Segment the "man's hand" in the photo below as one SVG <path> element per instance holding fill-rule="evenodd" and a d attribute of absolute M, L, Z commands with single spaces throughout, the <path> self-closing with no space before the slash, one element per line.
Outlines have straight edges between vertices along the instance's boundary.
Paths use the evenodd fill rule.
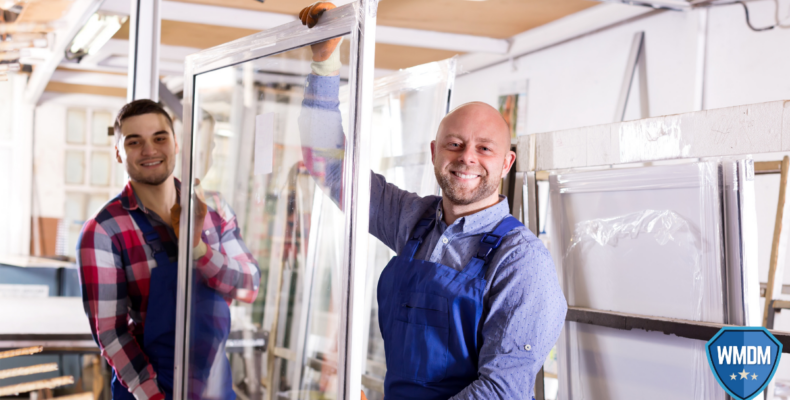
<path fill-rule="evenodd" d="M 308 28 L 314 27 L 318 22 L 320 17 L 328 10 L 336 8 L 335 4 L 328 2 L 317 2 L 307 7 L 299 13 L 299 17 L 303 24 L 308 26 Z M 341 38 L 334 38 L 311 46 L 313 54 L 313 61 L 318 62 L 326 61 L 330 57 L 341 40 Z"/>
<path fill-rule="evenodd" d="M 193 242 L 192 247 L 195 248 L 200 244 L 203 224 L 207 213 L 207 206 L 204 200 L 204 195 L 199 179 L 195 179 L 195 192 L 194 196 L 195 208 L 195 218 L 193 222 Z M 180 204 L 176 203 L 171 209 L 171 225 L 173 228 L 177 237 L 179 236 L 180 224 L 180 217 L 181 209 Z"/>

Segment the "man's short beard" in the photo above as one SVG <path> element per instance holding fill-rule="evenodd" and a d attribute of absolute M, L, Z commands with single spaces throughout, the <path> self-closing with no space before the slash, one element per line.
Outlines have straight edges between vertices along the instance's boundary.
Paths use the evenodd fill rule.
<path fill-rule="evenodd" d="M 449 165 L 447 174 L 442 173 L 436 165 L 434 168 L 436 178 L 442 190 L 442 196 L 448 199 L 452 203 L 456 205 L 467 205 L 472 204 L 488 197 L 498 190 L 501 177 L 495 178 L 490 175 L 480 175 L 481 182 L 473 191 L 464 197 L 460 185 L 451 178 L 449 169 L 453 165 Z"/>
<path fill-rule="evenodd" d="M 127 172 L 131 180 L 148 185 L 157 186 L 163 183 L 172 175 L 175 168 L 175 162 L 173 165 L 168 168 L 170 172 L 157 175 L 150 177 L 146 177 L 138 174 L 136 170 L 130 172 L 130 168 L 127 168 Z"/>

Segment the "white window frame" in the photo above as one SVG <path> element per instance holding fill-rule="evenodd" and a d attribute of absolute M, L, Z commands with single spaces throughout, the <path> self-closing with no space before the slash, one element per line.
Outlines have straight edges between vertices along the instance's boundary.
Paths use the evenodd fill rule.
<path fill-rule="evenodd" d="M 349 64 L 349 85 L 352 95 L 349 112 L 349 131 L 347 136 L 343 179 L 344 185 L 343 208 L 345 212 L 345 231 L 349 234 L 345 237 L 342 271 L 342 298 L 340 310 L 338 365 L 338 399 L 358 399 L 361 392 L 361 379 L 366 351 L 363 347 L 365 328 L 365 313 L 364 304 L 370 193 L 370 167 L 368 158 L 369 132 L 372 110 L 376 15 L 378 0 L 358 0 L 353 3 L 326 12 L 317 26 L 310 29 L 296 21 L 271 29 L 188 56 L 185 62 L 182 175 L 188 193 L 194 193 L 192 159 L 194 155 L 193 141 L 195 133 L 193 127 L 197 125 L 193 111 L 195 78 L 200 74 L 283 52 L 336 37 L 351 35 L 351 56 Z M 185 398 L 187 377 L 189 338 L 187 329 L 190 325 L 190 303 L 192 275 L 191 259 L 193 196 L 181 196 L 181 208 L 180 231 L 189 233 L 179 237 L 178 286 L 176 309 L 176 342 L 174 388 L 174 399 Z"/>
<path fill-rule="evenodd" d="M 64 191 L 66 195 L 73 193 L 81 194 L 89 196 L 94 195 L 107 195 L 108 200 L 119 194 L 127 182 L 123 179 L 117 183 L 115 168 L 120 167 L 115 165 L 114 141 L 109 139 L 107 146 L 97 145 L 92 142 L 93 120 L 94 113 L 101 112 L 109 114 L 112 118 L 117 112 L 110 109 L 90 107 L 67 106 L 64 124 L 66 131 L 64 139 L 64 164 L 63 173 Z M 106 151 L 110 156 L 110 162 L 109 181 L 107 186 L 92 185 L 90 181 L 92 166 L 92 156 L 93 151 Z M 83 179 L 81 184 L 68 183 L 65 178 L 66 170 L 66 155 L 68 151 L 83 151 Z M 84 143 L 68 143 L 68 113 L 72 110 L 85 111 Z M 66 221 L 64 214 L 65 231 L 68 238 L 69 226 L 73 221 Z M 93 211 L 85 209 L 85 219 L 92 217 L 86 213 Z M 87 203 L 82 206 L 87 208 Z"/>

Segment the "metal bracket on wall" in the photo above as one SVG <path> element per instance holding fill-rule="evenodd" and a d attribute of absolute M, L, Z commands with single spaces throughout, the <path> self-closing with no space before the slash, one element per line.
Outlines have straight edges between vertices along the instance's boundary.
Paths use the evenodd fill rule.
<path fill-rule="evenodd" d="M 635 33 L 633 40 L 627 63 L 625 72 L 615 112 L 614 122 L 620 122 L 624 120 L 630 93 L 633 85 L 634 77 L 638 67 L 639 73 L 640 105 L 640 118 L 649 118 L 649 101 L 647 79 L 645 45 L 645 35 L 643 31 Z"/>

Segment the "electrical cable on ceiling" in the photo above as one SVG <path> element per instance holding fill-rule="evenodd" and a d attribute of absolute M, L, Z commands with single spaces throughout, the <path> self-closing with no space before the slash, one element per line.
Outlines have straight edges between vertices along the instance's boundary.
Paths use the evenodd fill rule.
<path fill-rule="evenodd" d="M 750 29 L 757 32 L 770 30 L 776 27 L 776 25 L 766 26 L 768 27 L 756 28 L 751 24 L 749 12 L 747 5 L 742 1 L 736 1 L 736 3 L 738 3 L 742 5 L 744 9 L 745 13 L 746 22 Z"/>

